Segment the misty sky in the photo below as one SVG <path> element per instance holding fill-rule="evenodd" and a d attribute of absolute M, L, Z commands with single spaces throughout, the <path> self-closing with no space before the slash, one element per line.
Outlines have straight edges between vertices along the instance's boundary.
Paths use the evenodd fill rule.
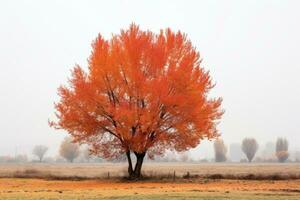
<path fill-rule="evenodd" d="M 210 95 L 224 97 L 223 107 L 226 112 L 219 126 L 225 143 L 239 142 L 245 137 L 255 137 L 261 145 L 268 141 L 275 141 L 277 137 L 284 136 L 289 140 L 291 148 L 300 150 L 300 129 L 299 124 L 300 104 L 300 25 L 300 1 L 205 1 L 124 1 L 81 1 L 1 0 L 0 5 L 0 140 L 0 155 L 19 153 L 30 153 L 34 145 L 43 144 L 50 147 L 49 155 L 56 155 L 59 144 L 66 135 L 64 131 L 56 131 L 48 126 L 48 119 L 55 119 L 53 104 L 58 98 L 57 89 L 60 84 L 65 84 L 73 66 L 77 63 L 86 68 L 86 61 L 90 53 L 92 40 L 100 33 L 109 38 L 112 33 L 119 33 L 120 28 L 127 28 L 132 21 L 140 25 L 141 29 L 149 29 L 156 32 L 167 27 L 185 32 L 200 52 L 204 61 L 204 67 L 210 71 L 213 79 L 217 84 Z M 212 152 L 211 144 L 205 142 L 192 153 L 201 157 Z"/>

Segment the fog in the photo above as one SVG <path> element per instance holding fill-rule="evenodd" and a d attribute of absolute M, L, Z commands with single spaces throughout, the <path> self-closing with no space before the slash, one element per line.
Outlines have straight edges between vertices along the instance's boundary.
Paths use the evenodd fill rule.
<path fill-rule="evenodd" d="M 33 1 L 1 0 L 0 5 L 0 134 L 0 155 L 31 154 L 34 145 L 42 144 L 49 147 L 48 155 L 54 156 L 58 154 L 59 144 L 67 134 L 63 131 L 54 130 L 48 126 L 48 119 L 55 119 L 53 103 L 58 100 L 57 89 L 61 84 L 65 84 L 73 66 L 77 63 L 85 68 L 91 49 L 90 44 L 99 32 L 109 39 L 112 33 L 118 33 L 121 28 L 127 28 L 132 21 L 140 25 L 141 29 L 149 29 L 156 32 L 167 27 L 185 32 L 202 55 L 204 68 L 209 70 L 216 85 L 210 96 L 221 96 L 224 100 L 222 106 L 226 111 L 219 125 L 219 129 L 226 144 L 240 143 L 244 137 L 255 137 L 259 143 L 262 151 L 266 142 L 275 142 L 278 137 L 287 137 L 292 151 L 300 150 L 299 118 L 300 108 L 300 81 L 299 77 L 300 71 L 300 25 L 299 1 L 150 1 L 88 1 Z M 213 157 L 212 142 L 204 141 L 190 153 L 195 158 Z"/>

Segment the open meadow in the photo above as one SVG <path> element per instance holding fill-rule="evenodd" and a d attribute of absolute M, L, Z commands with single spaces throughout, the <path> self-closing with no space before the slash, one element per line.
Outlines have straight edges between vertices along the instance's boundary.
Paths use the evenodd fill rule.
<path fill-rule="evenodd" d="M 300 196 L 300 164 L 211 164 L 213 163 L 201 164 L 167 163 L 145 163 L 143 174 L 145 175 L 145 179 L 140 181 L 129 181 L 123 178 L 126 173 L 126 164 L 6 164 L 0 165 L 0 199 L 7 199 L 11 200 L 18 199 L 32 200 L 35 199 L 250 199 L 259 199 L 298 200 Z M 174 170 L 176 174 L 174 178 Z"/>
<path fill-rule="evenodd" d="M 294 179 L 300 177 L 300 163 L 288 163 L 284 164 L 280 163 L 250 163 L 252 164 L 244 163 L 196 163 L 167 162 L 163 163 L 145 163 L 143 167 L 143 175 L 155 179 L 166 179 L 168 178 L 173 179 L 174 173 L 175 171 L 175 176 L 179 178 L 185 176 L 188 172 L 191 176 L 195 176 L 201 178 L 212 178 L 222 176 L 219 178 L 227 178 L 234 179 L 238 178 L 253 179 L 257 178 L 264 179 Z M 71 164 L 67 163 L 53 164 L 40 163 L 14 164 L 0 164 L 0 178 L 36 178 L 73 179 L 99 179 L 116 178 L 127 176 L 127 163 L 123 163 L 77 163 Z"/>

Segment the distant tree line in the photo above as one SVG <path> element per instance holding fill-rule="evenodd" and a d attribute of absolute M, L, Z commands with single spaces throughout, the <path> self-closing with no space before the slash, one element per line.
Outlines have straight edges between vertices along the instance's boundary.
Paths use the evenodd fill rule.
<path fill-rule="evenodd" d="M 264 157 L 256 156 L 259 146 L 255 138 L 244 138 L 241 144 L 237 144 L 237 143 L 230 145 L 230 156 L 234 158 L 234 160 L 230 160 L 227 155 L 228 151 L 228 147 L 223 140 L 220 138 L 215 140 L 213 144 L 214 154 L 214 158 L 213 160 L 205 158 L 203 159 L 193 159 L 188 152 L 179 153 L 173 152 L 168 152 L 162 156 L 157 156 L 152 159 L 146 158 L 146 162 L 230 162 L 234 161 L 245 162 L 281 162 L 279 163 L 290 162 L 293 160 L 289 160 L 290 155 L 289 148 L 289 144 L 286 138 L 278 138 L 275 143 L 266 143 L 266 147 L 261 153 L 268 156 Z M 46 157 L 48 151 L 48 147 L 43 145 L 37 145 L 32 149 L 33 160 L 29 160 L 26 154 L 20 154 L 13 156 L 0 156 L 0 163 L 16 163 L 35 162 L 44 163 L 42 162 L 51 163 L 72 162 L 89 163 L 114 162 L 126 162 L 126 156 L 120 156 L 112 160 L 105 160 L 91 154 L 88 146 L 81 146 L 77 143 L 73 142 L 71 137 L 66 137 L 62 142 L 59 149 L 59 154 L 56 158 L 50 157 Z M 300 162 L 300 151 L 293 153 L 294 157 L 293 161 Z"/>
<path fill-rule="evenodd" d="M 13 156 L 0 156 L 0 163 L 24 163 L 28 162 L 49 163 L 56 163 L 69 162 L 71 163 L 75 161 L 78 162 L 82 163 L 87 162 L 103 162 L 104 160 L 98 157 L 97 157 L 90 155 L 88 147 L 84 146 L 80 146 L 79 144 L 75 143 L 73 143 L 71 138 L 70 137 L 66 137 L 62 142 L 59 149 L 59 156 L 55 157 L 46 157 L 46 155 L 48 151 L 48 147 L 44 145 L 37 145 L 32 149 L 32 153 L 33 157 L 31 161 L 26 154 L 20 154 Z"/>
<path fill-rule="evenodd" d="M 246 158 L 246 160 L 241 158 L 241 162 L 252 162 L 259 148 L 259 147 L 258 143 L 255 138 L 244 138 L 240 147 Z M 276 146 L 274 147 L 274 151 L 273 153 L 276 157 L 278 162 L 282 163 L 287 161 L 289 157 L 289 152 L 288 148 L 289 146 L 288 142 L 286 138 L 278 138 L 276 142 Z M 217 139 L 214 141 L 215 161 L 216 162 L 223 162 L 227 161 L 227 148 L 222 139 Z M 268 159 L 264 160 L 261 158 L 257 158 L 256 162 L 264 162 L 262 161 L 268 162 L 273 160 Z M 299 157 L 300 153 L 296 153 L 295 158 L 295 162 L 299 162 L 300 158 Z M 236 152 L 237 150 L 238 152 L 238 147 L 234 146 Z M 268 143 L 267 146 L 269 145 Z"/>

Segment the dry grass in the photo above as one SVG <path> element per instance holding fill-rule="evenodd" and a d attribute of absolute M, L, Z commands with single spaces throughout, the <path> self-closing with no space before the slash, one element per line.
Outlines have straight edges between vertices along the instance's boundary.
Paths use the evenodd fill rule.
<path fill-rule="evenodd" d="M 234 180 L 213 180 L 196 183 L 178 183 L 138 182 L 125 183 L 123 182 L 112 182 L 108 180 L 62 181 L 51 181 L 35 179 L 0 179 L 0 199 L 12 200 L 19 199 L 31 200 L 44 199 L 61 199 L 68 200 L 79 199 L 77 200 L 86 199 L 94 200 L 99 199 L 120 199 L 124 200 L 131 199 L 192 199 L 209 199 L 213 200 L 238 199 L 250 200 L 254 199 L 267 200 L 298 200 L 300 193 L 300 180 L 286 181 L 256 181 Z"/>
<path fill-rule="evenodd" d="M 181 199 L 190 200 L 200 199 L 211 200 L 223 200 L 230 199 L 237 200 L 241 199 L 248 200 L 256 199 L 263 200 L 298 200 L 300 195 L 300 164 L 200 164 L 166 163 L 147 163 L 144 167 L 144 174 L 146 178 L 142 181 L 136 182 L 129 182 L 119 178 L 126 175 L 126 164 L 23 164 L 19 165 L 13 164 L 0 165 L 0 199 L 11 200 L 23 199 L 26 200 L 37 200 L 41 199 L 48 200 L 58 199 L 71 200 L 76 199 L 80 200 L 117 199 L 127 200 L 132 199 L 155 199 L 159 200 L 168 199 L 173 199 L 177 200 Z M 175 170 L 176 176 L 175 181 L 172 177 Z M 293 179 L 298 178 L 297 180 L 277 180 L 280 179 Z"/>
<path fill-rule="evenodd" d="M 300 179 L 300 164 L 215 164 L 211 163 L 203 164 L 166 163 L 146 163 L 144 166 L 143 175 L 146 180 L 174 180 L 174 170 L 175 172 L 175 179 L 180 180 L 189 179 L 231 179 L 254 180 L 277 180 Z M 5 178 L 38 178 L 60 180 L 64 180 L 69 179 L 73 180 L 94 179 L 118 179 L 127 175 L 126 170 L 127 167 L 125 163 L 119 164 L 48 164 L 38 164 L 8 164 L 0 165 L 0 177 Z"/>

